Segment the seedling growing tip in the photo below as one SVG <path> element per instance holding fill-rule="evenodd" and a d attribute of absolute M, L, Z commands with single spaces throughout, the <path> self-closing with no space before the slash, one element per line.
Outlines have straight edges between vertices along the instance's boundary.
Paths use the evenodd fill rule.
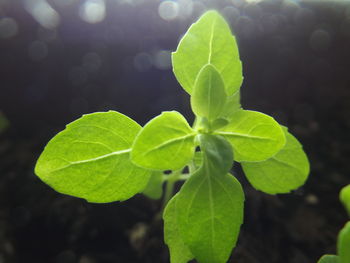
<path fill-rule="evenodd" d="M 241 109 L 240 100 L 240 88 L 243 80 L 241 63 L 235 37 L 233 36 L 227 23 L 216 11 L 208 11 L 195 23 L 189 29 L 180 42 L 176 51 L 172 55 L 173 70 L 179 83 L 191 97 L 191 107 L 197 118 L 191 128 L 184 116 L 175 111 L 164 112 L 151 120 L 143 127 L 123 114 L 113 111 L 89 114 L 71 123 L 51 140 L 38 160 L 35 171 L 40 178 L 58 192 L 86 199 L 90 202 L 101 203 L 127 200 L 139 192 L 156 199 L 162 197 L 162 184 L 166 184 L 164 196 L 165 209 L 163 214 L 165 241 L 170 250 L 170 259 L 172 263 L 185 263 L 193 259 L 201 263 L 223 263 L 227 261 L 237 241 L 243 218 L 244 194 L 240 183 L 230 172 L 234 162 L 240 162 L 249 181 L 257 189 L 270 194 L 287 193 L 303 185 L 309 174 L 309 162 L 298 140 L 271 117 L 259 112 Z M 173 185 L 178 181 L 185 181 L 179 192 L 173 197 Z M 166 170 L 172 172 L 165 175 Z M 199 146 L 200 151 L 194 151 Z"/>

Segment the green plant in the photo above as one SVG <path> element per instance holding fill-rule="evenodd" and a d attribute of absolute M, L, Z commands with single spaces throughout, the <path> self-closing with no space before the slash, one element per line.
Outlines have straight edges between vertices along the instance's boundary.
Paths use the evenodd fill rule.
<path fill-rule="evenodd" d="M 191 105 L 196 118 L 192 128 L 183 116 L 175 111 L 165 112 L 149 121 L 143 128 L 131 119 L 120 113 L 112 111 L 89 114 L 71 123 L 49 142 L 37 163 L 35 172 L 43 181 L 59 192 L 85 199 L 90 202 L 100 203 L 125 200 L 141 192 L 152 198 L 160 198 L 162 194 L 162 185 L 166 182 L 164 198 L 164 227 L 165 241 L 170 248 L 171 262 L 178 263 L 187 262 L 194 258 L 201 263 L 221 263 L 227 261 L 236 242 L 243 219 L 244 194 L 241 185 L 229 172 L 234 161 L 240 162 L 248 179 L 255 188 L 269 194 L 286 193 L 304 184 L 309 172 L 308 160 L 298 140 L 271 117 L 259 112 L 243 110 L 240 104 L 240 87 L 243 81 L 242 68 L 236 41 L 224 19 L 216 11 L 208 11 L 195 23 L 189 29 L 180 42 L 176 52 L 172 54 L 173 70 L 180 84 L 191 97 Z M 179 181 L 185 181 L 180 191 L 173 197 L 173 185 Z M 171 170 L 170 174 L 162 173 Z"/>
<path fill-rule="evenodd" d="M 337 243 L 337 255 L 326 255 L 322 256 L 318 262 L 319 263 L 349 263 L 350 261 L 350 221 L 348 221 L 339 233 Z M 340 199 L 347 211 L 350 217 L 350 185 L 348 185 L 342 189 L 340 193 Z"/>

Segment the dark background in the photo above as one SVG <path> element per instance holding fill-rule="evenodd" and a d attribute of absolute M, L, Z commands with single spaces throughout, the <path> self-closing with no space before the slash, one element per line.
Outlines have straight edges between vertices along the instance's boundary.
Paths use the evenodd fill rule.
<path fill-rule="evenodd" d="M 195 0 L 162 1 L 156 0 L 106 0 L 103 14 L 103 0 L 78 0 L 32 1 L 0 0 L 0 109 L 9 121 L 9 128 L 0 135 L 0 263 L 30 262 L 47 263 L 168 262 L 167 249 L 163 243 L 162 224 L 154 218 L 161 204 L 139 195 L 125 202 L 99 205 L 56 193 L 37 178 L 33 172 L 36 160 L 48 140 L 70 122 L 86 113 L 113 109 L 126 114 L 142 124 L 164 110 L 178 110 L 192 121 L 188 95 L 182 90 L 171 71 L 170 52 L 175 50 L 179 39 L 193 21 L 208 8 L 215 8 L 225 15 L 237 37 L 245 77 L 242 89 L 242 104 L 244 108 L 261 111 L 271 115 L 284 125 L 302 142 L 311 162 L 311 175 L 305 186 L 288 195 L 270 196 L 254 190 L 247 182 L 239 169 L 235 172 L 246 192 L 245 217 L 238 244 L 229 262 L 246 263 L 313 263 L 324 253 L 334 253 L 337 234 L 348 218 L 338 199 L 338 191 L 350 181 L 350 4 L 345 1 L 291 1 Z"/>

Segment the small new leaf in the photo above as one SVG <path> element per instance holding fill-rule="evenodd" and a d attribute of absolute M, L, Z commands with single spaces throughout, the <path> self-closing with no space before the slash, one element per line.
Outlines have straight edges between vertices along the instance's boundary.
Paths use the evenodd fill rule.
<path fill-rule="evenodd" d="M 350 185 L 348 185 L 343 188 L 342 189 L 340 193 L 340 199 L 347 211 L 350 217 Z"/>
<path fill-rule="evenodd" d="M 193 112 L 198 116 L 202 117 L 206 117 L 210 121 L 216 119 L 222 111 L 226 101 L 227 97 L 225 89 L 225 85 L 219 73 L 212 64 L 207 64 L 200 71 L 196 80 L 191 98 L 191 104 Z"/>
<path fill-rule="evenodd" d="M 337 250 L 339 258 L 339 263 L 349 263 L 350 261 L 350 220 L 340 232 L 338 236 L 337 246 Z"/>
<path fill-rule="evenodd" d="M 195 23 L 191 26 L 180 42 L 176 52 L 172 54 L 172 62 L 175 75 L 182 87 L 191 95 L 198 74 L 204 65 L 211 64 L 217 69 L 221 76 L 225 85 L 227 95 L 231 96 L 239 90 L 243 80 L 242 73 L 242 67 L 235 38 L 232 34 L 230 29 L 224 18 L 215 11 L 208 11 Z"/>
<path fill-rule="evenodd" d="M 298 188 L 304 184 L 308 176 L 310 168 L 307 157 L 302 148 L 302 146 L 295 137 L 288 132 L 287 129 L 283 128 L 286 138 L 286 144 L 277 154 L 265 161 L 259 162 L 243 162 L 242 165 L 244 171 L 250 183 L 257 189 L 270 194 L 287 193 Z"/>
<path fill-rule="evenodd" d="M 36 165 L 35 172 L 42 180 L 57 191 L 61 193 L 86 199 L 90 202 L 101 203 L 125 200 L 142 191 L 148 183 L 149 177 L 149 172 L 134 165 L 129 159 L 130 148 L 134 139 L 141 128 L 137 123 L 124 115 L 113 111 L 85 115 L 81 118 L 67 125 L 66 129 L 58 134 L 47 144 Z"/>
<path fill-rule="evenodd" d="M 185 244 L 180 234 L 177 220 L 176 207 L 176 201 L 177 195 L 175 195 L 169 202 L 166 207 L 163 214 L 164 224 L 164 238 L 165 242 L 168 246 L 170 251 L 170 263 L 186 263 L 194 258 L 194 257 L 188 248 Z"/>
<path fill-rule="evenodd" d="M 150 169 L 159 170 L 178 170 L 184 167 L 193 157 L 195 148 L 195 144 L 194 140 L 196 133 L 188 124 L 185 118 L 179 113 L 175 111 L 171 111 L 169 112 L 164 112 L 147 123 L 137 136 L 132 147 L 131 156 L 132 161 L 139 166 Z"/>
<path fill-rule="evenodd" d="M 339 263 L 339 259 L 338 256 L 334 255 L 326 255 L 322 256 L 318 262 L 319 263 Z"/>
<path fill-rule="evenodd" d="M 229 124 L 214 133 L 224 136 L 231 144 L 233 148 L 235 160 L 239 162 L 253 162 L 266 160 L 278 152 L 284 146 L 286 141 L 284 133 L 279 124 L 271 117 L 262 113 L 253 111 L 243 110 L 239 110 L 234 113 Z"/>
<path fill-rule="evenodd" d="M 210 169 L 210 172 L 216 173 L 225 174 L 229 171 L 232 166 L 233 160 L 233 156 L 232 147 L 228 141 L 221 136 L 215 135 L 200 135 L 199 138 L 200 143 L 200 147 L 203 152 L 203 156 L 205 161 L 203 165 L 207 165 L 206 169 Z"/>

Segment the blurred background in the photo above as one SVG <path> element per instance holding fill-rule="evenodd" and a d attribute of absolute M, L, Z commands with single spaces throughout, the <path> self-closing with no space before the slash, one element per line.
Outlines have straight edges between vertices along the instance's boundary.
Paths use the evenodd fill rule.
<path fill-rule="evenodd" d="M 225 16 L 237 38 L 244 71 L 244 83 L 242 87 L 242 104 L 245 109 L 257 110 L 271 115 L 284 125 L 302 142 L 311 162 L 311 175 L 305 186 L 289 195 L 269 196 L 253 189 L 237 167 L 235 172 L 246 192 L 245 220 L 237 246 L 229 262 L 244 263 L 313 263 L 324 253 L 335 253 L 336 236 L 348 218 L 338 199 L 339 189 L 350 182 L 350 1 L 239 0 L 0 0 L 0 263 L 54 263 L 169 262 L 167 248 L 163 243 L 162 224 L 154 218 L 160 207 L 160 202 L 137 196 L 125 202 L 99 205 L 56 193 L 37 178 L 33 172 L 36 160 L 47 142 L 68 123 L 87 113 L 98 111 L 115 110 L 128 115 L 143 125 L 151 118 L 165 110 L 178 110 L 192 121 L 193 117 L 189 107 L 189 97 L 181 88 L 172 73 L 170 55 L 187 29 L 206 9 L 217 9 Z"/>

